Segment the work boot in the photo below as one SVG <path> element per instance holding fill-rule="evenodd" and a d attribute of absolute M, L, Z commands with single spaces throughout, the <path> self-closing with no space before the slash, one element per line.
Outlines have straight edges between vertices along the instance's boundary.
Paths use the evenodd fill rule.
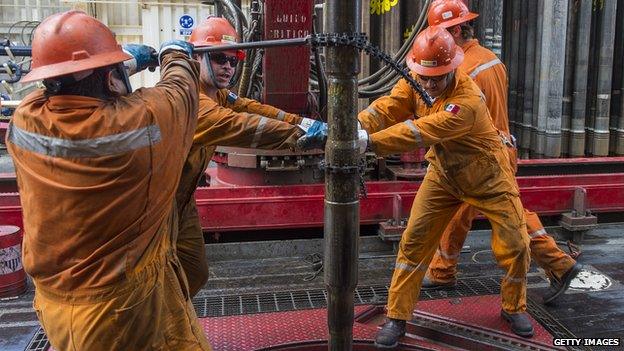
<path fill-rule="evenodd" d="M 429 277 L 425 276 L 423 279 L 421 286 L 421 290 L 448 290 L 455 289 L 456 287 L 456 280 L 446 283 L 432 281 Z"/>
<path fill-rule="evenodd" d="M 510 323 L 512 331 L 516 334 L 523 337 L 532 337 L 534 332 L 529 316 L 526 312 L 516 313 L 508 313 L 504 311 L 501 311 L 501 315 L 506 321 Z"/>
<path fill-rule="evenodd" d="M 396 319 L 388 318 L 387 321 L 377 333 L 375 340 L 375 347 L 383 349 L 393 349 L 397 347 L 399 343 L 398 339 L 405 335 L 406 331 L 406 321 Z"/>
<path fill-rule="evenodd" d="M 562 277 L 561 279 L 558 279 L 554 276 L 550 278 L 550 285 L 548 290 L 543 297 L 543 303 L 546 304 L 552 303 L 568 289 L 571 282 L 580 272 L 582 268 L 581 264 L 575 263 Z"/>

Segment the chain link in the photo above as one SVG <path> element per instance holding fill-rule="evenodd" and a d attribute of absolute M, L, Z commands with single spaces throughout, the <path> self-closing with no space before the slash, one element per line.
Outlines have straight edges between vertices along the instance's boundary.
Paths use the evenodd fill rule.
<path fill-rule="evenodd" d="M 428 107 L 432 107 L 433 99 L 412 76 L 407 66 L 394 61 L 392 57 L 368 41 L 368 39 L 365 33 L 340 34 L 336 33 L 318 33 L 310 36 L 310 45 L 313 47 L 320 47 L 351 46 L 368 55 L 382 61 L 399 74 L 416 90 L 423 101 Z"/>
<path fill-rule="evenodd" d="M 357 166 L 337 166 L 327 165 L 325 159 L 321 160 L 318 165 L 319 169 L 330 173 L 351 174 L 357 174 L 360 187 L 360 196 L 363 198 L 367 198 L 367 192 L 365 183 L 364 178 L 366 170 L 366 161 L 365 157 L 360 157 L 359 161 Z"/>

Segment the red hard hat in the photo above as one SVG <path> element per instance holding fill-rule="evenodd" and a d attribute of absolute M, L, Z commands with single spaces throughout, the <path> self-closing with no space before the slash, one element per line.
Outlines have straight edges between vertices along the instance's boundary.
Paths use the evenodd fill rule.
<path fill-rule="evenodd" d="M 195 47 L 201 47 L 219 45 L 231 44 L 239 42 L 240 40 L 236 31 L 226 18 L 211 16 L 204 20 L 198 27 L 193 30 L 189 40 Z"/>
<path fill-rule="evenodd" d="M 406 59 L 407 66 L 413 71 L 420 75 L 427 76 L 439 76 L 451 72 L 460 65 L 463 60 L 464 54 L 461 48 L 457 45 L 449 32 L 444 28 L 440 26 L 430 26 L 418 34 Z"/>
<path fill-rule="evenodd" d="M 81 11 L 73 10 L 52 15 L 46 18 L 35 30 L 32 45 L 32 69 L 20 82 L 27 82 L 66 75 L 83 71 L 116 64 L 132 58 L 122 50 L 121 46 L 117 43 L 113 34 L 103 23 Z"/>
<path fill-rule="evenodd" d="M 470 12 L 468 8 L 464 2 L 460 0 L 436 0 L 431 3 L 428 12 L 428 26 L 436 25 L 440 25 L 447 28 L 463 23 L 468 22 L 479 16 L 478 14 Z"/>
<path fill-rule="evenodd" d="M 195 47 L 202 47 L 220 45 L 224 45 L 238 43 L 240 39 L 234 27 L 230 24 L 228 20 L 222 17 L 217 17 L 211 16 L 206 19 L 196 28 L 192 32 L 188 42 L 192 43 Z M 237 55 L 241 60 L 246 56 L 243 50 L 237 50 Z"/>

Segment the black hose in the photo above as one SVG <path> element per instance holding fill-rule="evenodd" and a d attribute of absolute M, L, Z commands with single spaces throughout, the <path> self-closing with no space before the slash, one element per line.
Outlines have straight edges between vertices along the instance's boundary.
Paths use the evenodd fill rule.
<path fill-rule="evenodd" d="M 323 65 L 318 48 L 313 47 L 312 49 L 314 56 L 315 65 L 316 71 L 316 78 L 318 79 L 319 99 L 319 114 L 320 118 L 323 122 L 327 121 L 327 99 L 327 82 Z M 316 20 L 317 18 L 315 14 L 313 17 L 313 33 L 316 34 L 317 33 L 316 26 Z"/>

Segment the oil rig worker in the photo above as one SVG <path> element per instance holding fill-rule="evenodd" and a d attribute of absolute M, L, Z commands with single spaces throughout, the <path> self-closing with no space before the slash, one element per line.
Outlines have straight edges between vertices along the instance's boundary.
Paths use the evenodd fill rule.
<path fill-rule="evenodd" d="M 517 156 L 515 144 L 509 130 L 507 103 L 508 80 L 506 68 L 493 52 L 479 45 L 478 40 L 473 38 L 473 28 L 469 23 L 479 15 L 469 11 L 462 0 L 435 0 L 428 10 L 428 25 L 439 25 L 448 29 L 458 46 L 464 51 L 464 59 L 459 68 L 472 78 L 485 96 L 485 101 L 496 128 L 502 132 L 509 142 L 507 150 L 509 151 L 513 169 L 517 167 L 516 160 Z M 560 249 L 552 237 L 548 235 L 537 214 L 525 208 L 524 213 L 530 244 L 531 257 L 546 273 L 550 280 L 550 287 L 543 299 L 544 303 L 550 303 L 563 294 L 569 286 L 572 279 L 577 276 L 581 269 L 574 259 Z M 432 260 L 421 289 L 446 289 L 455 287 L 458 261 L 465 239 L 478 212 L 476 208 L 465 202 L 454 216 L 441 237 L 440 245 Z"/>
<path fill-rule="evenodd" d="M 179 232 L 177 240 L 177 252 L 188 280 L 191 296 L 195 295 L 208 280 L 209 270 L 205 252 L 203 235 L 195 201 L 194 193 L 199 181 L 214 153 L 216 146 L 228 146 L 269 149 L 294 149 L 297 140 L 314 120 L 285 112 L 272 106 L 262 104 L 254 100 L 240 97 L 227 89 L 230 84 L 238 61 L 244 57 L 244 52 L 236 49 L 227 51 L 196 54 L 195 58 L 201 62 L 198 121 L 190 151 L 186 157 L 181 180 L 176 195 L 179 214 Z M 196 48 L 237 43 L 239 38 L 234 28 L 224 17 L 208 17 L 192 33 L 189 40 Z"/>
<path fill-rule="evenodd" d="M 526 311 L 526 275 L 530 262 L 529 241 L 517 184 L 503 137 L 493 123 L 478 87 L 468 75 L 457 69 L 463 60 L 464 54 L 449 32 L 441 26 L 430 26 L 417 36 L 406 61 L 414 77 L 434 99 L 433 107 L 427 107 L 413 88 L 402 78 L 388 95 L 380 98 L 359 114 L 358 118 L 363 130 L 358 130 L 360 151 L 364 152 L 366 147 L 380 155 L 384 155 L 409 151 L 421 147 L 430 147 L 426 157 L 430 164 L 413 203 L 407 226 L 401 238 L 387 303 L 387 321 L 378 333 L 375 342 L 378 348 L 395 348 L 406 330 L 406 321 L 411 319 L 427 268 L 439 244 L 440 237 L 450 220 L 464 203 L 474 206 L 490 221 L 492 228 L 492 249 L 498 264 L 506 270 L 502 283 L 502 316 L 509 321 L 514 332 L 527 337 L 533 335 L 533 328 Z M 304 150 L 323 146 L 327 136 L 327 126 L 318 121 L 297 143 Z"/>
<path fill-rule="evenodd" d="M 33 92 L 24 99 L 15 112 L 7 133 L 7 146 L 15 165 L 24 221 L 23 260 L 25 269 L 35 282 L 34 308 L 52 346 L 57 350 L 211 350 L 197 320 L 174 248 L 177 222 L 174 197 L 186 154 L 190 148 L 197 120 L 199 63 L 192 59 L 192 45 L 182 41 L 164 42 L 156 56 L 154 49 L 140 45 L 129 46 L 127 53 L 118 45 L 111 30 L 94 18 L 80 11 L 69 11 L 48 16 L 35 30 L 32 48 L 32 69 L 21 82 L 43 80 L 46 89 Z M 124 61 L 132 61 L 135 71 L 157 65 L 160 60 L 161 80 L 152 88 L 131 91 Z"/>

